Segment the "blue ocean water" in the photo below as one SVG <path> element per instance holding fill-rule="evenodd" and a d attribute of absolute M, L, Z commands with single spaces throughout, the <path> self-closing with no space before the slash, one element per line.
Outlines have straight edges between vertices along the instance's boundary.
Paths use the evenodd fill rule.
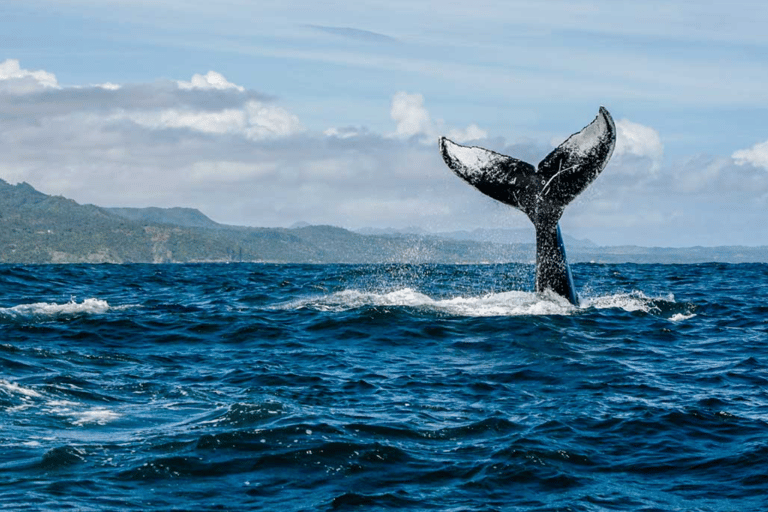
<path fill-rule="evenodd" d="M 618 265 L 578 264 L 573 267 L 582 306 L 531 292 L 532 265 L 318 265 L 202 264 L 198 265 L 124 265 L 0 266 L 0 508 L 11 510 L 308 510 L 570 511 L 641 510 L 759 511 L 768 509 L 768 264 Z"/>

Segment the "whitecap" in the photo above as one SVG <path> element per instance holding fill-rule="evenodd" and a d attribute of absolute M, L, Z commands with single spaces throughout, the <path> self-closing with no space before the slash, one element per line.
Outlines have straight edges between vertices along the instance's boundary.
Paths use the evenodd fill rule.
<path fill-rule="evenodd" d="M 15 383 L 4 380 L 0 380 L 0 391 L 3 391 L 10 395 L 21 395 L 27 398 L 38 398 L 42 396 L 42 395 L 33 389 L 24 387 L 19 385 Z"/>
<path fill-rule="evenodd" d="M 12 319 L 23 318 L 48 318 L 60 316 L 68 316 L 80 314 L 103 314 L 111 309 L 110 305 L 104 300 L 93 298 L 88 298 L 79 303 L 72 300 L 66 303 L 49 303 L 43 302 L 28 304 L 21 304 L 16 306 L 5 308 L 0 308 L 0 318 L 8 318 Z"/>
<path fill-rule="evenodd" d="M 72 413 L 71 416 L 74 420 L 72 423 L 77 426 L 82 426 L 88 424 L 93 424 L 104 425 L 121 417 L 121 415 L 105 408 L 94 408 L 86 410 Z"/>
<path fill-rule="evenodd" d="M 122 416 L 118 413 L 103 407 L 97 407 L 89 408 L 83 404 L 78 403 L 65 400 L 51 400 L 46 403 L 45 413 L 66 418 L 75 426 L 82 426 L 90 424 L 104 425 L 121 417 Z"/>
<path fill-rule="evenodd" d="M 674 302 L 674 296 L 669 295 L 664 298 L 655 299 L 647 296 L 638 290 L 630 293 L 619 293 L 594 297 L 585 297 L 581 299 L 582 307 L 600 309 L 622 309 L 628 312 L 642 311 L 648 313 L 658 312 L 658 307 L 656 301 L 661 300 L 669 302 Z"/>

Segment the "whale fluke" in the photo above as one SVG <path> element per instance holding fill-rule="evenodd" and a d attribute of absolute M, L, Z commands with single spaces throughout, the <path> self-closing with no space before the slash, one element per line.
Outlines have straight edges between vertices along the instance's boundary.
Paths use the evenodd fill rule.
<path fill-rule="evenodd" d="M 541 161 L 535 169 L 531 164 L 484 148 L 464 146 L 455 143 L 444 137 L 439 138 L 439 147 L 445 163 L 460 177 L 486 195 L 524 212 L 535 226 L 537 247 L 536 290 L 540 292 L 549 289 L 567 298 L 574 304 L 578 303 L 565 253 L 558 223 L 566 206 L 594 181 L 607 164 L 614 150 L 616 135 L 615 125 L 609 113 L 604 107 L 600 107 L 598 115 L 590 124 L 568 138 Z"/>

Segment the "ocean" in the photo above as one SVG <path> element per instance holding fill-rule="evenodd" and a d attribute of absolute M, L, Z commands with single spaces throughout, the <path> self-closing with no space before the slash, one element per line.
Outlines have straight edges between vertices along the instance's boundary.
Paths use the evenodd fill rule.
<path fill-rule="evenodd" d="M 572 266 L 582 305 L 575 307 L 558 297 L 534 294 L 532 265 L 281 265 L 245 264 L 0 266 L 0 509 L 7 510 L 62 511 L 277 510 L 281 512 L 346 510 L 525 511 L 768 511 L 768 271 L 767 264 L 636 265 L 579 264 Z"/>

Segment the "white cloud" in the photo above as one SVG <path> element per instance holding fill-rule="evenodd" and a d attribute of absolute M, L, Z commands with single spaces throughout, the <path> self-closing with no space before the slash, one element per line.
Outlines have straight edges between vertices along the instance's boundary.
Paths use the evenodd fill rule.
<path fill-rule="evenodd" d="M 622 119 L 616 122 L 617 134 L 617 138 L 614 156 L 631 155 L 650 158 L 653 162 L 656 169 L 661 163 L 664 148 L 659 135 L 657 131 L 652 128 L 636 123 L 632 122 L 627 119 Z"/>
<path fill-rule="evenodd" d="M 528 224 L 525 216 L 480 194 L 454 176 L 441 160 L 434 140 L 441 134 L 460 142 L 489 137 L 476 123 L 457 130 L 429 114 L 423 95 L 398 92 L 391 99 L 392 133 L 376 133 L 363 126 L 329 129 L 322 133 L 306 130 L 296 115 L 252 90 L 244 90 L 209 72 L 182 89 L 175 80 L 117 86 L 47 87 L 44 94 L 18 95 L 0 87 L 0 130 L 0 179 L 28 182 L 45 193 L 65 195 L 79 202 L 115 206 L 192 206 L 218 221 L 251 225 L 289 225 L 300 220 L 353 227 L 420 226 L 427 228 L 449 230 Z M 648 171 L 652 165 L 660 165 L 664 149 L 657 131 L 625 119 L 617 123 L 619 142 L 611 167 L 569 208 L 563 220 L 589 238 L 604 234 L 602 241 L 610 243 L 631 238 L 626 232 L 668 233 L 673 241 L 676 229 L 660 222 L 678 210 L 687 212 L 693 234 L 697 214 L 707 212 L 716 203 L 722 212 L 731 207 L 763 212 L 768 191 L 768 167 L 768 142 L 733 153 L 733 159 L 706 156 Z M 531 142 L 508 145 L 498 138 L 485 140 L 479 144 L 534 163 L 548 148 Z M 39 92 L 45 85 L 5 62 L 1 82 L 33 84 Z M 387 120 L 386 107 L 380 118 Z"/>
<path fill-rule="evenodd" d="M 732 161 L 726 158 L 713 158 L 708 156 L 700 155 L 678 165 L 678 171 L 670 180 L 676 190 L 690 194 L 697 194 L 717 192 L 724 193 L 728 188 L 728 178 L 734 180 L 739 178 L 732 173 Z"/>
<path fill-rule="evenodd" d="M 114 91 L 121 89 L 122 85 L 116 84 L 109 82 L 105 82 L 107 83 L 95 84 L 92 86 L 95 87 L 107 90 Z"/>
<path fill-rule="evenodd" d="M 194 74 L 190 82 L 180 81 L 177 82 L 180 89 L 189 90 L 195 89 L 206 90 L 219 90 L 234 89 L 244 93 L 245 88 L 230 82 L 221 74 L 211 70 L 206 75 Z"/>
<path fill-rule="evenodd" d="M 263 162 L 232 161 L 228 160 L 212 161 L 202 161 L 194 162 L 190 168 L 190 177 L 195 181 L 204 183 L 217 182 L 241 182 L 249 179 L 260 178 L 265 178 L 277 172 L 277 164 L 273 162 L 261 163 Z"/>
<path fill-rule="evenodd" d="M 9 81 L 16 82 L 11 89 L 12 92 L 19 93 L 33 92 L 42 88 L 59 88 L 58 82 L 54 74 L 41 70 L 35 71 L 31 71 L 21 68 L 19 60 L 13 59 L 8 59 L 0 63 L 0 81 Z"/>
<path fill-rule="evenodd" d="M 743 166 L 748 164 L 768 170 L 768 141 L 756 144 L 750 148 L 736 151 L 731 155 L 737 165 Z"/>
<path fill-rule="evenodd" d="M 362 133 L 359 129 L 351 127 L 346 127 L 340 128 L 332 127 L 325 130 L 323 134 L 328 137 L 334 137 L 340 139 L 348 139 L 353 138 L 358 136 Z"/>
<path fill-rule="evenodd" d="M 245 131 L 247 137 L 253 140 L 257 140 L 274 137 L 282 137 L 289 136 L 304 131 L 304 128 L 297 117 L 281 107 L 276 106 L 254 101 L 248 101 L 245 106 L 245 112 L 247 116 L 248 125 Z"/>
<path fill-rule="evenodd" d="M 463 130 L 457 129 L 451 129 L 448 133 L 448 137 L 454 141 L 460 143 L 487 138 L 488 133 L 473 123 Z"/>
<path fill-rule="evenodd" d="M 420 94 L 411 94 L 401 91 L 393 96 L 391 105 L 390 114 L 391 118 L 397 123 L 396 136 L 403 138 L 408 138 L 417 135 L 431 135 L 434 131 L 433 124 L 429 113 L 424 106 L 424 97 Z"/>
<path fill-rule="evenodd" d="M 434 143 L 437 136 L 445 134 L 454 141 L 461 142 L 486 138 L 488 133 L 475 124 L 471 124 L 464 129 L 447 129 L 442 119 L 434 123 L 430 114 L 424 105 L 424 97 L 420 94 L 411 94 L 401 91 L 393 95 L 390 112 L 391 118 L 398 124 L 394 136 L 400 138 L 409 138 L 421 135 L 423 143 L 430 144 Z"/>
<path fill-rule="evenodd" d="M 247 102 L 240 108 L 234 108 L 211 111 L 175 108 L 152 111 L 130 111 L 123 109 L 112 114 L 111 120 L 127 119 L 139 125 L 152 129 L 185 128 L 205 133 L 218 134 L 238 134 L 253 141 L 290 136 L 305 130 L 297 117 L 281 107 L 252 100 Z"/>
<path fill-rule="evenodd" d="M 139 125 L 152 129 L 179 128 L 186 128 L 195 130 L 205 133 L 216 133 L 221 134 L 225 133 L 242 132 L 246 124 L 245 111 L 237 109 L 227 109 L 213 112 L 173 109 L 165 109 L 158 111 L 136 111 L 132 112 L 123 110 L 112 115 L 112 119 L 128 119 Z"/>

